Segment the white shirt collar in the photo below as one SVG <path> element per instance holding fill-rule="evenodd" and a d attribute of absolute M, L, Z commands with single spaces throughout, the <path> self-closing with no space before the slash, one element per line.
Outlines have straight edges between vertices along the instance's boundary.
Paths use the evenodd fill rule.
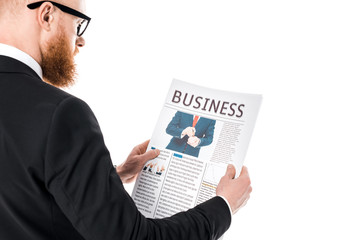
<path fill-rule="evenodd" d="M 24 52 L 12 46 L 0 43 L 0 55 L 1 55 L 13 58 L 25 64 L 34 70 L 39 76 L 42 79 L 43 76 L 41 67 L 40 67 L 39 63 L 34 60 L 31 56 Z"/>

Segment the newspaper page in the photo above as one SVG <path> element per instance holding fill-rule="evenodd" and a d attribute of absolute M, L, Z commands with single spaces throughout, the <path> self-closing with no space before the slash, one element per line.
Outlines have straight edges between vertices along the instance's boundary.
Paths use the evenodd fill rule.
<path fill-rule="evenodd" d="M 173 80 L 148 148 L 160 150 L 160 156 L 146 163 L 138 177 L 132 193 L 132 197 L 141 213 L 147 218 L 164 218 L 189 209 L 215 196 L 217 185 L 224 174 L 228 164 L 233 164 L 236 168 L 237 177 L 240 173 L 262 99 L 262 95 L 236 93 L 211 89 L 202 87 L 178 80 Z"/>

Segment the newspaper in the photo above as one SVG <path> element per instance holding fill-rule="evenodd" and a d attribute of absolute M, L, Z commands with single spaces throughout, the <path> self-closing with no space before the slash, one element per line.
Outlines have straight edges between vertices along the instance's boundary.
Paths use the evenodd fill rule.
<path fill-rule="evenodd" d="M 160 156 L 146 163 L 138 177 L 132 193 L 132 197 L 141 213 L 147 218 L 164 218 L 189 209 L 215 196 L 217 185 L 224 174 L 228 164 L 233 164 L 236 168 L 237 177 L 240 173 L 255 123 L 262 99 L 262 95 L 236 93 L 211 89 L 202 87 L 178 80 L 173 80 L 148 148 L 160 150 Z"/>

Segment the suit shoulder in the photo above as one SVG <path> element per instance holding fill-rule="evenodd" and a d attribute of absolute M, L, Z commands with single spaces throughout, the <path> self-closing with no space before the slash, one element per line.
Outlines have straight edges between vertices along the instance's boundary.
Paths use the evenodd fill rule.
<path fill-rule="evenodd" d="M 45 101 L 49 103 L 55 103 L 64 99 L 68 97 L 73 96 L 63 90 L 53 86 L 45 82 L 41 79 L 25 73 L 20 72 L 18 73 L 12 73 L 4 74 L 2 78 L 4 90 L 11 92 L 16 92 L 20 93 L 25 98 L 40 102 Z"/>
<path fill-rule="evenodd" d="M 25 105 L 34 112 L 40 112 L 44 114 L 48 113 L 52 115 L 60 110 L 63 111 L 71 111 L 75 113 L 78 111 L 78 113 L 85 111 L 89 113 L 91 111 L 87 104 L 82 100 L 63 90 L 43 81 L 39 78 L 34 77 L 26 74 L 19 73 L 15 74 L 8 75 L 8 84 L 6 84 L 6 88 L 11 92 L 19 91 L 20 90 L 23 97 L 23 104 Z"/>
<path fill-rule="evenodd" d="M 74 96 L 70 95 L 58 103 L 52 117 L 52 123 L 59 123 L 71 126 L 76 126 L 76 128 L 82 128 L 86 126 L 89 127 L 94 126 L 98 127 L 98 122 L 93 112 L 89 106 L 86 102 Z"/>
<path fill-rule="evenodd" d="M 85 112 L 92 113 L 91 109 L 90 108 L 86 102 L 81 99 L 69 94 L 68 96 L 62 99 L 59 103 L 57 107 L 57 111 L 61 110 L 62 111 L 67 111 L 71 112 L 75 115 L 77 115 Z"/>
<path fill-rule="evenodd" d="M 80 108 L 89 108 L 89 107 L 86 102 L 79 98 L 63 90 L 43 81 L 39 81 L 37 78 L 38 81 L 32 83 L 31 86 L 33 88 L 34 92 L 36 92 L 40 99 L 38 100 L 43 101 L 52 104 L 57 108 L 59 107 Z"/>

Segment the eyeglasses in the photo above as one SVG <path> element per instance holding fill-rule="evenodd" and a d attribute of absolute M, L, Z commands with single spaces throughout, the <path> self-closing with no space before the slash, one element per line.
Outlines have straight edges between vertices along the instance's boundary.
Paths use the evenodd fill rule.
<path fill-rule="evenodd" d="M 60 10 L 64 12 L 83 19 L 83 21 L 78 25 L 77 30 L 77 36 L 82 36 L 87 28 L 90 22 L 91 18 L 82 13 L 64 5 L 51 1 L 38 1 L 40 2 L 35 2 L 27 5 L 28 8 L 32 10 L 37 8 L 41 6 L 44 2 L 49 2 L 60 9 Z"/>

